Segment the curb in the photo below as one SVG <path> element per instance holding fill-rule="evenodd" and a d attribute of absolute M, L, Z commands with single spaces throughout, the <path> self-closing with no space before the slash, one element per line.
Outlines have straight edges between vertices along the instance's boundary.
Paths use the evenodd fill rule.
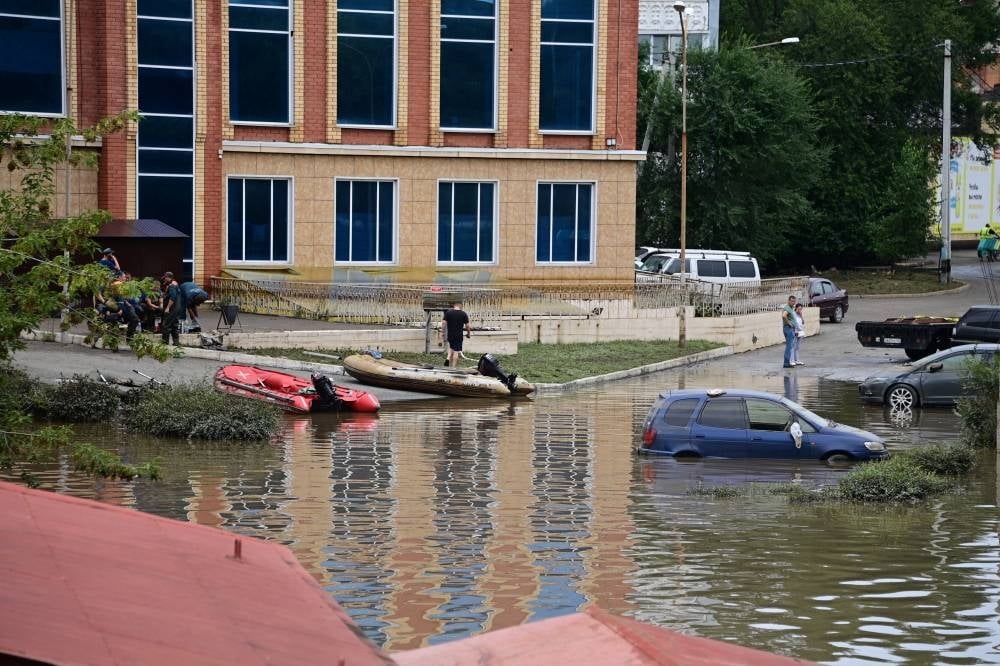
<path fill-rule="evenodd" d="M 192 358 L 246 365 L 255 365 L 278 369 L 312 372 L 319 372 L 330 375 L 344 375 L 343 366 L 330 364 L 301 361 L 286 358 L 207 349 L 195 347 L 181 347 L 183 354 L 182 358 Z M 85 335 L 66 333 L 54 333 L 36 330 L 22 334 L 22 339 L 35 341 L 91 347 L 85 341 Z M 103 345 L 98 344 L 97 348 L 104 349 Z M 124 344 L 123 349 L 128 347 Z"/>
<path fill-rule="evenodd" d="M 731 345 L 682 357 L 629 369 L 579 379 L 560 384 L 550 383 L 535 383 L 536 395 L 553 394 L 588 386 L 635 377 L 735 354 L 735 350 Z"/>
<path fill-rule="evenodd" d="M 849 294 L 850 298 L 866 299 L 889 298 L 914 298 L 931 297 L 941 295 L 950 295 L 962 292 L 970 288 L 972 284 L 967 282 L 961 286 L 953 289 L 944 290 L 932 292 L 899 294 L 867 294 L 863 295 Z"/>

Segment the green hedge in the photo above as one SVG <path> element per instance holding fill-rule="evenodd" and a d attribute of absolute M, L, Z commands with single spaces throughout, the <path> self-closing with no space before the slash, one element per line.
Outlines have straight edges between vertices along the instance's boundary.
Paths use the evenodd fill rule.
<path fill-rule="evenodd" d="M 218 392 L 206 385 L 182 385 L 143 390 L 137 398 L 128 402 L 124 412 L 124 424 L 127 430 L 158 436 L 170 436 L 214 440 L 259 440 L 273 438 L 280 426 L 280 411 L 273 406 Z"/>

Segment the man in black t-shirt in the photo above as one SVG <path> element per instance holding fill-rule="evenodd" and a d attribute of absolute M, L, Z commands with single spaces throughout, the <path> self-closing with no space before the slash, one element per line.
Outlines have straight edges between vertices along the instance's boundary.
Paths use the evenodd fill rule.
<path fill-rule="evenodd" d="M 444 311 L 442 326 L 442 338 L 447 339 L 448 347 L 448 356 L 447 365 L 451 367 L 457 367 L 459 358 L 462 354 L 463 340 L 462 335 L 464 327 L 465 337 L 471 337 L 471 332 L 468 315 L 461 308 L 461 302 L 455 302 L 451 309 Z"/>

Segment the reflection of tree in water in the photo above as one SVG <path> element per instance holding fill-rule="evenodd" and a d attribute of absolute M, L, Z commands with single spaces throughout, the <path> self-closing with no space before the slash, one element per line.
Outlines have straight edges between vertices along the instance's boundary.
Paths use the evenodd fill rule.
<path fill-rule="evenodd" d="M 578 587 L 587 577 L 586 565 L 581 552 L 581 543 L 590 536 L 589 525 L 592 517 L 590 483 L 592 479 L 590 435 L 594 426 L 589 415 L 568 411 L 563 412 L 551 411 L 536 414 L 532 463 L 532 489 L 536 499 L 530 517 L 534 541 L 527 545 L 534 555 L 534 564 L 541 570 L 539 593 L 532 606 L 532 620 L 542 619 L 581 607 L 588 600 Z"/>

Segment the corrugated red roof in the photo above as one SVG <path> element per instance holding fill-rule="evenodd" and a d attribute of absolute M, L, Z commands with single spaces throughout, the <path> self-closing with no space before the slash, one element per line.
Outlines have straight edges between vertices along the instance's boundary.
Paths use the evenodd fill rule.
<path fill-rule="evenodd" d="M 157 219 L 114 219 L 104 224 L 95 236 L 97 238 L 125 237 L 130 238 L 187 238 L 186 234 Z"/>
<path fill-rule="evenodd" d="M 685 635 L 606 613 L 593 608 L 584 612 L 491 632 L 459 641 L 393 654 L 398 666 L 460 666 L 494 664 L 515 664 L 519 666 L 539 666 L 587 664 L 606 666 L 800 666 L 811 663 L 713 640 Z"/>
<path fill-rule="evenodd" d="M 283 546 L 196 525 L 161 518 L 139 512 L 0 482 L 0 643 L 0 653 L 56 664 L 324 664 L 348 666 L 383 665 L 392 661 L 359 635 L 355 626 Z M 235 543 L 240 542 L 240 558 L 234 557 Z"/>

